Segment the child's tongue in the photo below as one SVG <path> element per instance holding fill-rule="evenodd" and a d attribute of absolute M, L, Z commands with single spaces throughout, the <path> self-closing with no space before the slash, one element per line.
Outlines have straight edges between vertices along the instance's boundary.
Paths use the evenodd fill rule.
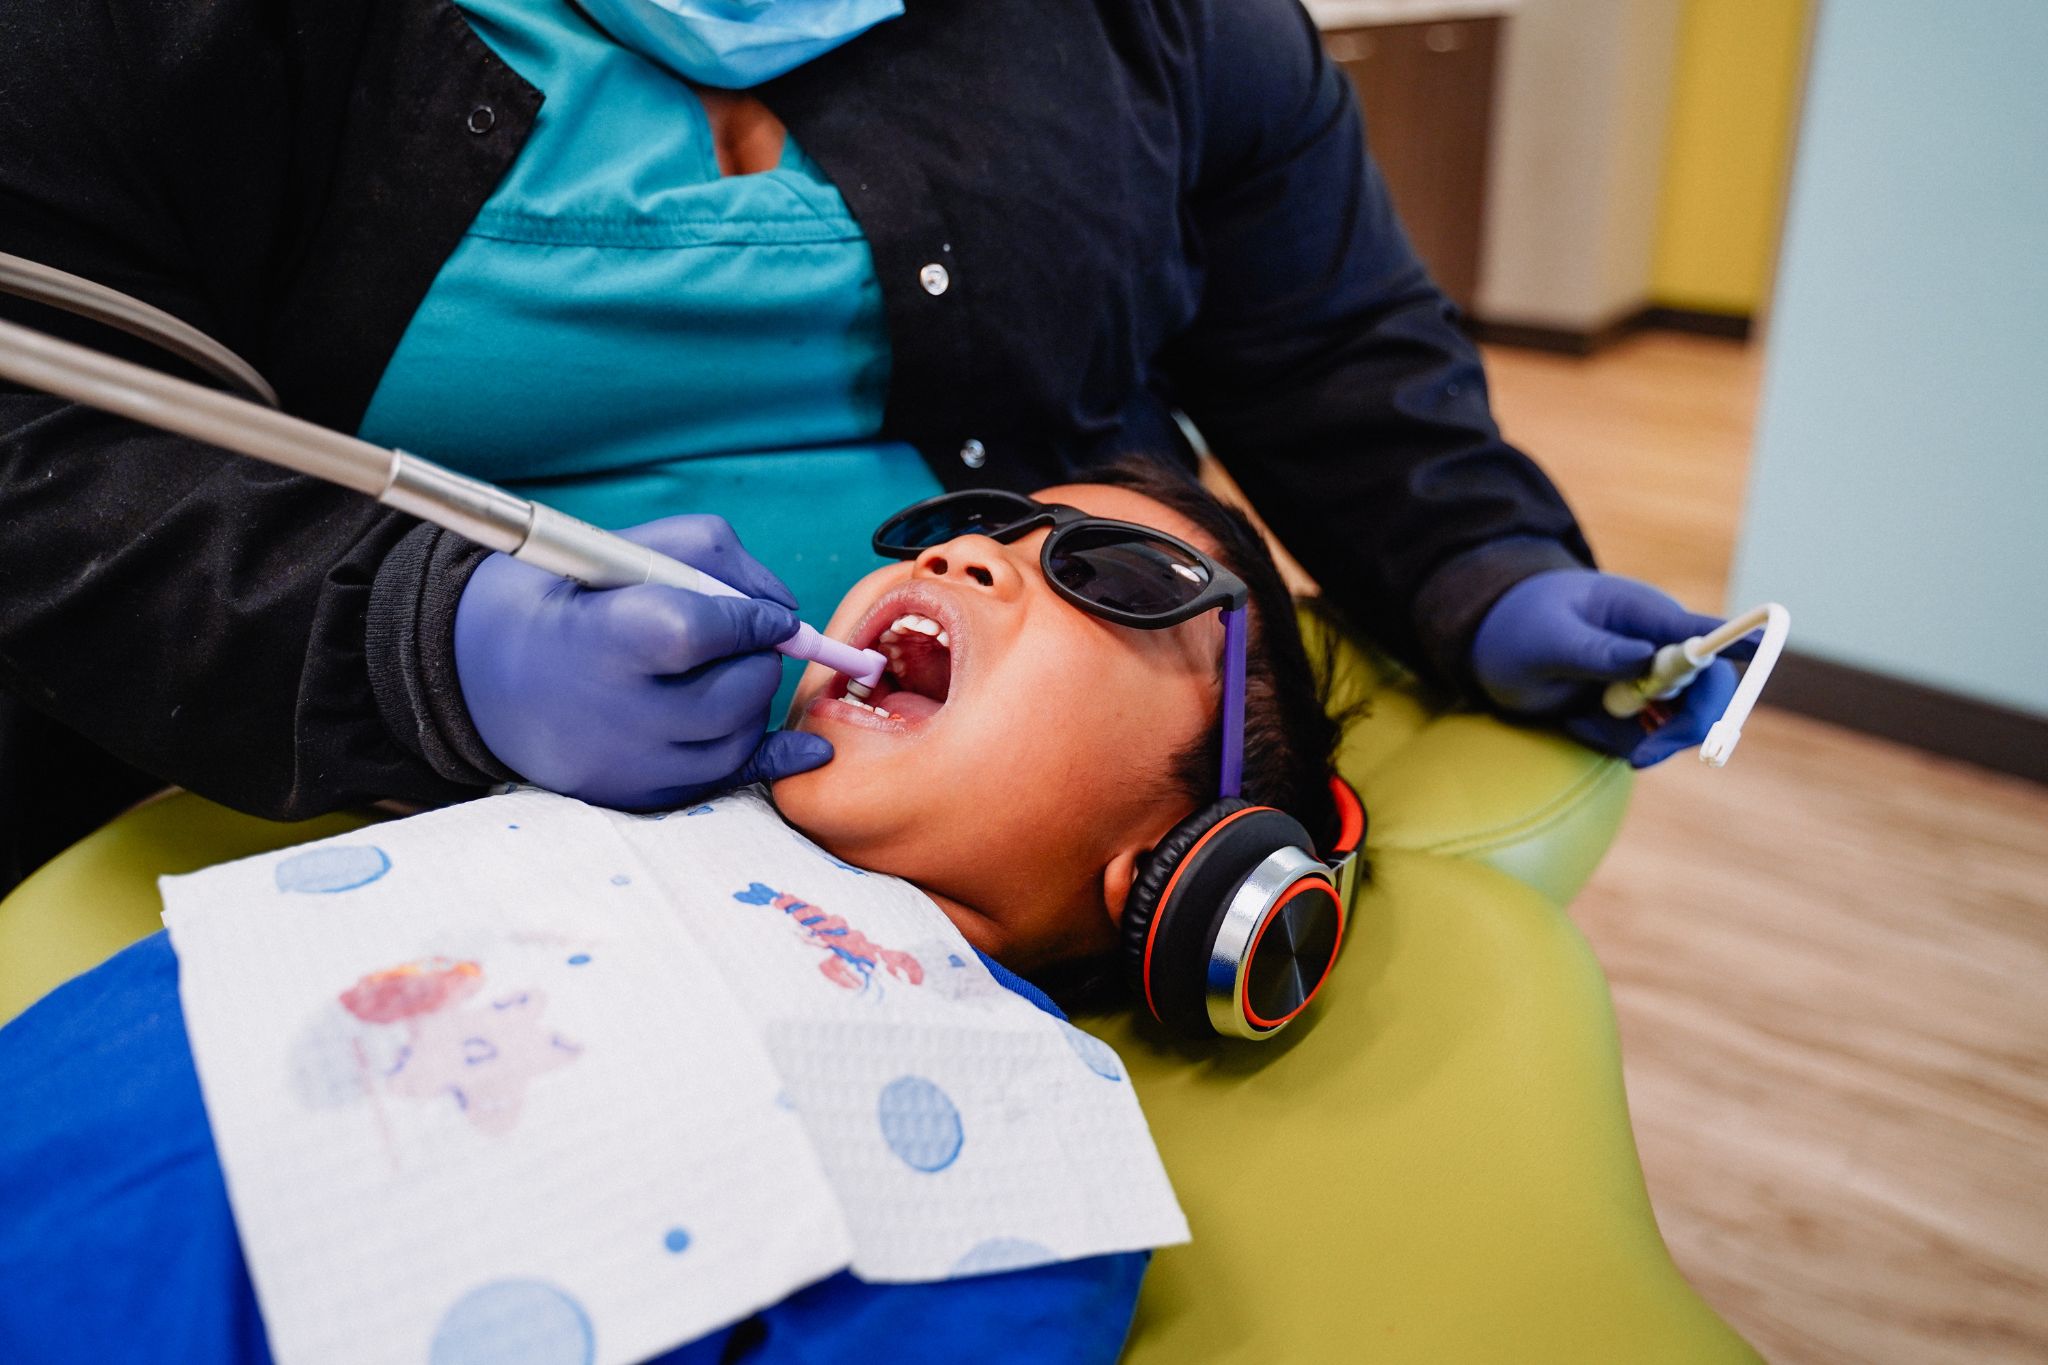
<path fill-rule="evenodd" d="M 886 692 L 879 691 L 870 699 L 873 705 L 913 722 L 926 720 L 935 715 L 945 705 L 941 701 L 907 689 L 900 689 Z"/>

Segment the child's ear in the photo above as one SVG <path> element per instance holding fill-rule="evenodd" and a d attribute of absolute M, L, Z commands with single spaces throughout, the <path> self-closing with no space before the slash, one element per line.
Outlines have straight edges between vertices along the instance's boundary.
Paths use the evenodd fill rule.
<path fill-rule="evenodd" d="M 1157 845 L 1176 829 L 1189 812 L 1185 810 L 1163 810 L 1154 812 L 1149 822 L 1140 826 L 1109 859 L 1103 871 L 1102 898 L 1112 924 L 1120 924 L 1133 886 Z"/>
<path fill-rule="evenodd" d="M 1112 924 L 1120 923 L 1123 912 L 1139 870 L 1151 850 L 1151 844 L 1133 844 L 1117 852 L 1106 865 L 1103 875 L 1103 900 Z"/>

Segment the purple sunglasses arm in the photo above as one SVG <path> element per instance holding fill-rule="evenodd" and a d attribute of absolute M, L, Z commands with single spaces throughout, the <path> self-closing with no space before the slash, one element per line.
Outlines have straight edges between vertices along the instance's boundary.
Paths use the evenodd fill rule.
<path fill-rule="evenodd" d="M 1243 746 L 1246 693 L 1247 651 L 1246 607 L 1241 606 L 1221 612 L 1225 629 L 1223 710 L 1222 723 L 1221 798 L 1234 798 L 1240 795 L 1242 783 Z"/>

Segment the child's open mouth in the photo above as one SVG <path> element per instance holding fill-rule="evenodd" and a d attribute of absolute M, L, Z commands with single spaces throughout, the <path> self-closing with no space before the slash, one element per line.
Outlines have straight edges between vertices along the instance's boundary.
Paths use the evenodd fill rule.
<path fill-rule="evenodd" d="M 827 698 L 875 718 L 916 724 L 934 717 L 949 699 L 953 672 L 953 642 L 947 624 L 916 609 L 920 605 L 937 612 L 937 605 L 906 600 L 900 595 L 892 595 L 857 634 L 854 642 L 860 647 L 877 649 L 889 660 L 879 682 L 865 693 L 841 676 L 827 690 Z"/>

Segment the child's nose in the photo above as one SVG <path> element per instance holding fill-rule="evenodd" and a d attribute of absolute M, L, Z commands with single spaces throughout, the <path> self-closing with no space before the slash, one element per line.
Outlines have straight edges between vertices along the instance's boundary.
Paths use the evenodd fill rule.
<path fill-rule="evenodd" d="M 965 535 L 926 549 L 919 554 L 913 566 L 913 579 L 937 579 L 988 590 L 1001 600 L 1014 600 L 1021 595 L 1025 586 L 1021 569 L 1014 563 L 1009 547 L 985 536 Z"/>

